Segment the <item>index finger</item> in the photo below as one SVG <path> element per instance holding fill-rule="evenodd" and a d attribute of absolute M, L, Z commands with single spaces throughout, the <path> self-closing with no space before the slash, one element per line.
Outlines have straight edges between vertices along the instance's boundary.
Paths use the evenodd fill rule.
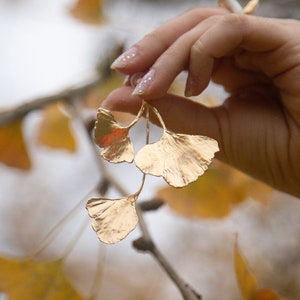
<path fill-rule="evenodd" d="M 210 16 L 228 13 L 226 10 L 218 8 L 197 8 L 188 11 L 177 17 L 167 22 L 152 32 L 148 34 L 141 40 L 135 44 L 114 61 L 111 67 L 125 74 L 131 74 L 148 70 L 152 66 L 155 61 L 164 51 L 170 47 L 170 45 L 186 32 L 190 30 L 203 20 Z"/>
<path fill-rule="evenodd" d="M 298 49 L 295 45 L 299 44 L 298 38 L 293 38 L 293 34 L 296 26 L 297 32 L 300 28 L 299 23 L 296 24 L 286 21 L 234 14 L 225 14 L 221 15 L 215 15 L 207 18 L 189 31 L 180 36 L 175 42 L 158 57 L 151 67 L 149 72 L 142 79 L 133 93 L 148 99 L 159 98 L 165 94 L 176 77 L 180 72 L 188 68 L 189 74 L 186 90 L 186 95 L 191 96 L 197 95 L 205 89 L 211 79 L 216 66 L 215 61 L 224 57 L 234 57 L 242 70 L 251 71 L 252 69 L 242 61 L 236 57 L 236 53 L 246 53 L 258 55 L 251 62 L 256 65 L 256 69 L 260 74 L 272 79 L 278 74 L 290 69 L 293 65 L 294 61 L 291 57 L 290 49 Z"/>

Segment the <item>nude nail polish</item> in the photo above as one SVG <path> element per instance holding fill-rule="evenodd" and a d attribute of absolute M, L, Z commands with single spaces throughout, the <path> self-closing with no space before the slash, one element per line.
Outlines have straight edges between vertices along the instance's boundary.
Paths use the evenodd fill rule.
<path fill-rule="evenodd" d="M 188 97 L 194 96 L 198 94 L 198 90 L 197 83 L 194 79 L 194 78 L 189 75 L 187 79 L 186 86 L 184 94 L 187 98 Z"/>
<path fill-rule="evenodd" d="M 120 69 L 125 68 L 128 64 L 130 62 L 135 58 L 136 58 L 137 52 L 136 48 L 134 47 L 131 48 L 122 54 L 112 63 L 111 68 L 114 69 Z"/>
<path fill-rule="evenodd" d="M 153 81 L 155 73 L 154 70 L 151 70 L 146 73 L 136 86 L 132 94 L 132 95 L 136 95 L 141 96 L 145 94 L 147 92 Z"/>

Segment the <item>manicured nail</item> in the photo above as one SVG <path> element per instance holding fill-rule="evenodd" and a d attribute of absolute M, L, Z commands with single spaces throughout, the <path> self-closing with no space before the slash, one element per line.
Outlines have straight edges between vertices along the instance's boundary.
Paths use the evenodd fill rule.
<path fill-rule="evenodd" d="M 197 83 L 191 76 L 188 76 L 186 84 L 185 92 L 184 93 L 186 97 L 196 96 L 198 94 L 198 90 Z"/>
<path fill-rule="evenodd" d="M 137 49 L 134 47 L 131 48 L 122 54 L 112 63 L 111 68 L 114 69 L 121 69 L 126 67 L 128 63 L 134 59 L 136 57 L 137 53 Z"/>
<path fill-rule="evenodd" d="M 130 77 L 130 75 L 126 75 L 123 82 L 123 85 L 128 86 L 132 85 L 131 84 Z"/>
<path fill-rule="evenodd" d="M 150 70 L 144 75 L 138 83 L 133 91 L 132 95 L 136 95 L 141 96 L 145 94 L 148 90 L 152 83 L 154 78 L 154 70 Z"/>

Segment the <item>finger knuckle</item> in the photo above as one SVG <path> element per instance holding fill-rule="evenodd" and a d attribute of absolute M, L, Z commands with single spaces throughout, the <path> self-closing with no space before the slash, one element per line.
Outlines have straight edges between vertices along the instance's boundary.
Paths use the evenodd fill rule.
<path fill-rule="evenodd" d="M 248 24 L 249 20 L 249 16 L 241 14 L 229 14 L 225 15 L 222 15 L 217 21 L 218 26 L 226 28 L 227 27 L 232 27 L 241 31 L 245 31 L 249 27 Z"/>
<path fill-rule="evenodd" d="M 205 49 L 206 49 L 201 39 L 197 39 L 199 40 L 196 40 L 194 44 L 192 45 L 191 50 L 191 54 L 193 55 L 197 55 L 205 53 Z"/>

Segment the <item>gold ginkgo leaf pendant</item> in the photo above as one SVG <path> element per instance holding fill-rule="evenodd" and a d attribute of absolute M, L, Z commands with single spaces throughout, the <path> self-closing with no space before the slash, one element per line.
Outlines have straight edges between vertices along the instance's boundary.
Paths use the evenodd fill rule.
<path fill-rule="evenodd" d="M 142 183 L 140 189 L 134 194 L 117 199 L 99 198 L 93 198 L 88 201 L 86 207 L 90 216 L 94 219 L 92 225 L 100 240 L 107 244 L 115 243 L 125 238 L 136 226 L 138 222 L 138 217 L 136 209 L 136 201 L 143 188 L 146 174 L 163 177 L 169 185 L 176 187 L 183 187 L 194 181 L 205 172 L 215 153 L 219 150 L 217 141 L 208 137 L 199 135 L 177 134 L 172 132 L 167 129 L 157 109 L 144 102 L 136 118 L 127 126 L 122 126 L 117 123 L 110 111 L 100 108 L 98 112 L 94 135 L 96 144 L 103 148 L 101 155 L 107 160 L 114 163 L 126 161 L 130 162 L 134 159 L 135 164 L 143 173 Z M 141 117 L 146 108 L 146 115 L 147 124 L 146 135 L 146 145 L 134 156 L 133 146 L 128 134 L 130 129 Z M 149 144 L 149 109 L 151 109 L 159 121 L 163 129 L 162 137 L 155 143 Z"/>
<path fill-rule="evenodd" d="M 182 187 L 194 181 L 203 174 L 210 164 L 215 152 L 219 151 L 217 141 L 208 137 L 199 135 L 176 134 L 169 131 L 165 130 L 161 138 L 158 142 L 144 146 L 136 155 L 134 160 L 136 165 L 142 172 L 156 176 L 162 176 L 169 185 L 176 187 Z"/>
<path fill-rule="evenodd" d="M 88 201 L 86 207 L 90 216 L 94 219 L 92 225 L 92 226 L 100 240 L 105 243 L 110 244 L 118 242 L 126 237 L 136 226 L 138 222 L 138 217 L 136 211 L 136 200 L 139 194 L 134 194 L 119 199 L 93 198 Z"/>

